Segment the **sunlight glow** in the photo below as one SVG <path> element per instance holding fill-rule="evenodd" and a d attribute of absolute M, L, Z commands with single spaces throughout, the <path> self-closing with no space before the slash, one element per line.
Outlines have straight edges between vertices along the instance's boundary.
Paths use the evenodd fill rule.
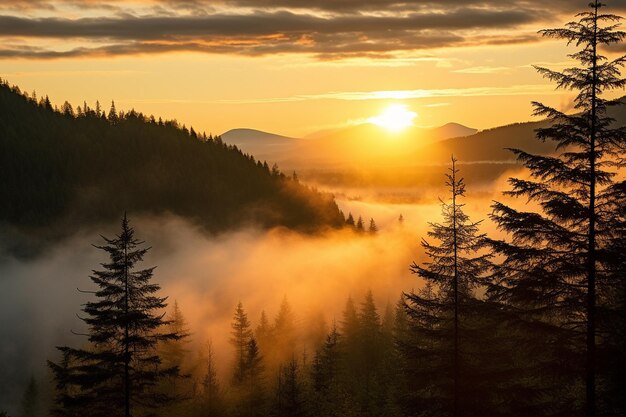
<path fill-rule="evenodd" d="M 393 132 L 397 132 L 414 125 L 413 120 L 417 117 L 417 113 L 409 110 L 407 105 L 395 104 L 386 108 L 380 115 L 369 118 L 367 121 Z"/>

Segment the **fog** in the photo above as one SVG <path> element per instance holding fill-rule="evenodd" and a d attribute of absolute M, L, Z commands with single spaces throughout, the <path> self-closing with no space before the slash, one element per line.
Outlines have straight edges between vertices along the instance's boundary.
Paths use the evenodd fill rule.
<path fill-rule="evenodd" d="M 387 191 L 342 190 L 336 199 L 344 213 L 352 213 L 355 219 L 362 215 L 366 228 L 373 217 L 381 230 L 376 236 L 358 235 L 351 231 L 332 231 L 317 235 L 303 235 L 284 229 L 266 231 L 247 229 L 215 236 L 207 236 L 198 228 L 181 218 L 171 217 L 131 218 L 137 236 L 152 247 L 142 267 L 157 265 L 154 280 L 162 286 L 162 294 L 178 302 L 192 334 L 189 350 L 198 353 L 208 340 L 212 340 L 221 374 L 230 366 L 232 353 L 228 342 L 231 320 L 236 304 L 242 301 L 253 326 L 257 325 L 262 309 L 273 319 L 283 298 L 287 297 L 295 312 L 297 323 L 305 328 L 308 318 L 323 315 L 327 322 L 340 318 L 348 295 L 359 303 L 368 290 L 372 290 L 381 311 L 387 303 L 395 303 L 402 292 L 420 287 L 420 282 L 409 271 L 409 264 L 424 260 L 419 243 L 425 235 L 429 221 L 440 221 L 438 197 L 447 195 L 445 189 L 405 189 L 412 198 L 410 203 L 391 203 L 380 197 Z M 85 330 L 78 315 L 82 304 L 94 296 L 77 290 L 94 290 L 88 274 L 106 260 L 106 254 L 92 245 L 101 243 L 100 233 L 110 237 L 117 232 L 118 225 L 111 225 L 101 230 L 84 230 L 79 234 L 52 247 L 36 259 L 18 260 L 6 254 L 0 259 L 0 409 L 15 410 L 29 378 L 34 375 L 43 387 L 49 378 L 46 366 L 46 359 L 59 360 L 54 347 L 61 344 L 80 346 L 86 338 L 71 333 Z M 506 175 L 490 184 L 468 189 L 465 211 L 475 220 L 487 218 L 490 203 L 504 188 Z M 493 234 L 493 228 L 487 221 L 482 229 Z M 397 220 L 401 213 L 405 220 L 401 225 Z"/>

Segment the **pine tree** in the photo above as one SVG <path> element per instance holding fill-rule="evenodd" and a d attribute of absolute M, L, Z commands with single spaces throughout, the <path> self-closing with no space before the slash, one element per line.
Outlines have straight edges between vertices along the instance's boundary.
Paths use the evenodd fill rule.
<path fill-rule="evenodd" d="M 242 389 L 241 404 L 243 415 L 251 417 L 258 416 L 264 416 L 266 411 L 266 394 L 264 384 L 264 373 L 263 358 L 260 352 L 255 338 L 251 337 L 248 342 L 246 352 L 245 373 L 244 371 L 243 383 L 240 389 Z"/>
<path fill-rule="evenodd" d="M 189 370 L 184 368 L 190 367 L 185 364 L 185 359 L 189 351 L 186 346 L 190 341 L 190 335 L 186 321 L 176 299 L 174 301 L 172 309 L 165 317 L 167 323 L 164 327 L 166 333 L 179 335 L 176 339 L 168 339 L 159 344 L 158 350 L 163 366 L 167 368 L 175 368 L 184 373 L 185 378 L 180 377 L 184 375 L 178 374 L 171 378 L 164 378 L 160 385 L 160 391 L 181 398 L 187 398 L 191 397 L 193 389 L 190 385 Z M 175 408 L 167 411 L 170 413 L 176 413 L 180 411 Z"/>
<path fill-rule="evenodd" d="M 611 214 L 605 210 L 617 197 L 623 202 L 623 193 L 614 194 L 616 170 L 624 166 L 623 152 L 626 145 L 626 132 L 623 127 L 615 125 L 606 110 L 620 104 L 619 100 L 610 100 L 602 97 L 603 93 L 623 88 L 626 84 L 620 73 L 626 58 L 621 57 L 611 61 L 601 55 L 599 50 L 623 40 L 626 33 L 617 30 L 620 17 L 600 12 L 604 5 L 596 0 L 589 4 L 590 10 L 576 15 L 580 20 L 566 24 L 565 28 L 541 31 L 544 36 L 562 39 L 580 49 L 569 57 L 579 62 L 579 66 L 558 72 L 544 68 L 537 68 L 540 74 L 557 84 L 558 88 L 576 91 L 575 114 L 570 115 L 534 101 L 535 115 L 547 117 L 551 126 L 537 130 L 538 140 L 554 142 L 557 156 L 533 155 L 517 149 L 512 150 L 531 173 L 530 180 L 510 178 L 511 190 L 505 194 L 526 198 L 540 207 L 540 213 L 519 211 L 499 202 L 494 204 L 492 218 L 500 228 L 512 236 L 512 241 L 492 241 L 492 247 L 504 258 L 492 294 L 493 299 L 524 311 L 526 320 L 552 325 L 554 335 L 565 333 L 565 337 L 552 338 L 554 348 L 567 348 L 560 358 L 571 358 L 567 364 L 559 368 L 557 377 L 568 378 L 567 373 L 585 363 L 578 373 L 585 382 L 585 414 L 589 417 L 597 415 L 597 346 L 602 337 L 598 332 L 598 312 L 608 278 L 606 274 L 607 260 L 602 257 L 612 228 Z M 575 399 L 564 398 L 564 407 L 577 407 Z M 569 392 L 575 391 L 576 382 L 572 374 Z"/>
<path fill-rule="evenodd" d="M 347 218 L 346 220 L 346 224 L 349 226 L 354 228 L 355 226 L 355 222 L 352 213 L 349 213 Z"/>
<path fill-rule="evenodd" d="M 189 343 L 189 339 L 190 335 L 186 321 L 176 299 L 174 302 L 171 312 L 166 316 L 167 325 L 166 326 L 168 333 L 176 334 L 180 336 L 177 340 L 166 340 L 161 344 L 160 351 L 162 361 L 165 366 L 171 367 L 175 366 L 180 369 L 182 368 L 183 362 L 188 351 L 188 349 L 184 346 Z"/>
<path fill-rule="evenodd" d="M 363 220 L 361 216 L 360 215 L 356 223 L 356 228 L 357 232 L 361 233 L 364 232 L 364 224 Z"/>
<path fill-rule="evenodd" d="M 252 333 L 248 319 L 241 302 L 239 302 L 236 309 L 231 326 L 232 327 L 230 343 L 235 347 L 235 363 L 233 377 L 233 383 L 237 385 L 243 383 L 245 376 L 247 367 L 249 343 L 252 338 Z"/>
<path fill-rule="evenodd" d="M 311 371 L 311 376 L 314 395 L 313 405 L 314 415 L 335 416 L 340 415 L 339 410 L 342 398 L 342 387 L 341 374 L 342 356 L 340 348 L 340 336 L 335 322 L 334 324 L 323 345 L 316 353 Z"/>
<path fill-rule="evenodd" d="M 272 327 L 269 322 L 266 312 L 263 310 L 260 317 L 259 323 L 255 330 L 256 339 L 259 345 L 262 350 L 268 350 L 274 344 L 273 337 L 273 331 Z"/>
<path fill-rule="evenodd" d="M 366 293 L 364 301 L 361 304 L 358 316 L 359 323 L 358 334 L 358 346 L 357 350 L 351 353 L 358 358 L 358 378 L 353 382 L 359 384 L 358 401 L 361 407 L 368 414 L 378 415 L 381 412 L 383 392 L 380 379 L 384 357 L 383 356 L 384 343 L 382 341 L 382 332 L 380 318 L 373 297 L 371 290 Z"/>
<path fill-rule="evenodd" d="M 206 368 L 204 377 L 202 380 L 202 392 L 200 396 L 198 415 L 209 417 L 216 417 L 224 414 L 224 406 L 222 393 L 217 376 L 217 372 L 215 362 L 215 355 L 212 342 L 210 340 L 207 347 Z"/>
<path fill-rule="evenodd" d="M 109 122 L 113 123 L 113 124 L 118 122 L 119 118 L 118 113 L 117 115 L 116 107 L 114 101 L 113 102 L 112 100 L 111 105 L 108 115 L 108 118 Z"/>
<path fill-rule="evenodd" d="M 306 402 L 305 402 L 303 385 L 300 379 L 300 372 L 297 360 L 293 357 L 287 364 L 280 367 L 278 377 L 275 400 L 272 415 L 278 417 L 301 417 L 306 415 Z"/>
<path fill-rule="evenodd" d="M 284 297 L 282 301 L 272 329 L 273 334 L 274 346 L 271 347 L 274 354 L 272 358 L 272 363 L 277 365 L 285 362 L 295 354 L 296 340 L 295 315 L 286 297 Z"/>
<path fill-rule="evenodd" d="M 160 285 L 151 282 L 154 268 L 136 270 L 136 265 L 142 261 L 148 249 L 139 247 L 144 243 L 134 237 L 134 231 L 125 215 L 122 221 L 121 233 L 113 239 L 105 238 L 105 245 L 96 247 L 106 252 L 111 261 L 102 264 L 103 270 L 94 271 L 90 278 L 98 288 L 94 293 L 97 300 L 87 302 L 82 310 L 87 316 L 81 319 L 88 325 L 89 349 L 76 349 L 69 347 L 59 347 L 64 359 L 58 364 L 49 362 L 59 389 L 57 405 L 69 414 L 110 417 L 119 416 L 130 417 L 136 407 L 155 409 L 173 402 L 177 398 L 155 391 L 156 385 L 164 378 L 178 375 L 177 367 L 166 368 L 161 366 L 161 360 L 156 350 L 158 342 L 180 339 L 179 334 L 159 332 L 167 323 L 158 312 L 166 307 L 165 298 L 156 296 Z"/>
<path fill-rule="evenodd" d="M 368 232 L 373 235 L 377 233 L 378 232 L 378 228 L 373 218 L 370 219 L 370 220 Z"/>
<path fill-rule="evenodd" d="M 438 245 L 423 239 L 422 245 L 429 260 L 422 265 L 413 263 L 410 270 L 426 281 L 426 288 L 419 293 L 412 292 L 405 295 L 409 316 L 411 320 L 412 341 L 416 346 L 408 346 L 404 353 L 412 360 L 422 364 L 423 369 L 416 369 L 415 372 L 424 373 L 424 384 L 416 396 L 425 395 L 431 397 L 424 401 L 431 403 L 435 415 L 461 416 L 460 394 L 461 384 L 461 321 L 468 311 L 464 311 L 475 298 L 473 292 L 489 269 L 489 254 L 477 254 L 483 248 L 485 236 L 477 233 L 480 222 L 471 222 L 469 218 L 463 211 L 464 204 L 459 203 L 459 199 L 465 196 L 465 186 L 463 178 L 459 178 L 454 156 L 446 184 L 450 190 L 450 203 L 441 200 L 443 223 L 429 223 L 431 228 L 427 235 L 438 241 Z M 421 378 L 418 374 L 413 378 Z"/>
<path fill-rule="evenodd" d="M 341 322 L 341 332 L 343 340 L 350 348 L 354 347 L 358 342 L 357 340 L 360 329 L 360 325 L 357 311 L 352 297 L 348 297 L 345 308 L 343 312 L 343 318 Z"/>

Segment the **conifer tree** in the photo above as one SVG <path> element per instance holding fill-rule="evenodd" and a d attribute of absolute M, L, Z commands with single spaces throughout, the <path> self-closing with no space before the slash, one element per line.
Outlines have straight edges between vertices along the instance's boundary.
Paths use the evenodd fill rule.
<path fill-rule="evenodd" d="M 222 392 L 218 379 L 215 361 L 215 355 L 213 345 L 210 340 L 207 347 L 206 366 L 204 377 L 202 380 L 202 392 L 200 396 L 198 415 L 209 417 L 216 417 L 224 414 L 224 406 Z"/>
<path fill-rule="evenodd" d="M 356 228 L 357 232 L 361 233 L 365 231 L 364 227 L 364 223 L 362 218 L 360 215 L 356 223 Z"/>
<path fill-rule="evenodd" d="M 341 323 L 341 331 L 343 342 L 348 346 L 348 350 L 352 350 L 357 346 L 360 328 L 360 325 L 357 311 L 352 297 L 348 297 L 345 308 L 343 312 L 343 317 Z"/>
<path fill-rule="evenodd" d="M 175 339 L 164 340 L 158 347 L 158 352 L 164 367 L 169 368 L 176 368 L 181 373 L 170 378 L 164 378 L 161 383 L 159 388 L 162 392 L 170 394 L 182 399 L 191 397 L 193 389 L 190 384 L 189 366 L 184 362 L 189 352 L 188 347 L 190 335 L 186 321 L 176 299 L 174 301 L 172 309 L 165 317 L 167 323 L 164 327 L 166 333 L 175 334 L 179 336 Z M 176 413 L 180 411 L 174 408 L 166 411 L 170 413 Z"/>
<path fill-rule="evenodd" d="M 460 336 L 463 317 L 468 313 L 464 310 L 474 298 L 473 290 L 479 285 L 479 281 L 489 270 L 489 254 L 477 254 L 483 248 L 485 236 L 478 233 L 479 222 L 472 222 L 463 211 L 463 204 L 458 201 L 466 194 L 464 180 L 458 176 L 459 171 L 456 166 L 456 159 L 452 156 L 452 165 L 446 183 L 450 190 L 449 202 L 441 200 L 443 223 L 429 223 L 431 228 L 427 235 L 439 242 L 433 243 L 423 239 L 422 245 L 429 260 L 422 265 L 413 263 L 410 270 L 426 281 L 426 288 L 419 293 L 412 292 L 405 294 L 407 309 L 411 320 L 412 344 L 406 346 L 405 353 L 410 361 L 416 362 L 416 373 L 423 372 L 424 383 L 415 394 L 418 398 L 427 395 L 426 403 L 430 402 L 435 415 L 462 416 L 460 402 L 462 349 Z"/>
<path fill-rule="evenodd" d="M 378 232 L 378 228 L 373 218 L 370 219 L 370 220 L 368 232 L 373 235 L 377 233 Z"/>
<path fill-rule="evenodd" d="M 260 352 L 255 338 L 251 337 L 248 342 L 247 346 L 245 368 L 242 386 L 240 388 L 242 391 L 241 404 L 243 415 L 251 417 L 258 416 L 264 416 L 266 412 L 266 395 L 264 383 L 264 373 L 263 358 Z"/>
<path fill-rule="evenodd" d="M 262 350 L 268 350 L 273 344 L 273 331 L 272 327 L 269 322 L 266 312 L 263 310 L 260 317 L 259 323 L 255 330 L 256 339 L 259 345 Z"/>
<path fill-rule="evenodd" d="M 361 304 L 358 316 L 359 325 L 358 332 L 358 350 L 349 353 L 358 357 L 358 379 L 351 381 L 359 384 L 359 394 L 358 401 L 363 409 L 370 414 L 378 414 L 380 410 L 382 389 L 380 382 L 380 378 L 383 364 L 383 353 L 384 344 L 382 340 L 382 332 L 380 318 L 373 297 L 373 292 L 369 290 Z"/>
<path fill-rule="evenodd" d="M 352 213 L 349 213 L 347 218 L 346 220 L 346 224 L 351 227 L 355 227 L 355 222 Z"/>
<path fill-rule="evenodd" d="M 105 245 L 96 247 L 106 252 L 111 261 L 102 264 L 103 270 L 95 270 L 90 278 L 98 288 L 94 293 L 97 300 L 87 302 L 82 311 L 87 315 L 82 319 L 88 327 L 87 337 L 91 346 L 87 349 L 77 349 L 65 346 L 58 348 L 64 356 L 60 364 L 49 362 L 58 387 L 57 405 L 62 411 L 72 415 L 112 417 L 119 416 L 130 417 L 138 407 L 152 409 L 174 402 L 176 398 L 170 395 L 156 392 L 155 388 L 163 378 L 178 375 L 178 367 L 162 367 L 156 344 L 168 340 L 178 340 L 181 336 L 175 333 L 163 333 L 159 331 L 168 323 L 159 312 L 166 307 L 165 298 L 156 295 L 160 288 L 158 284 L 151 282 L 154 268 L 137 270 L 135 266 L 142 261 L 148 249 L 140 246 L 144 243 L 134 237 L 134 231 L 125 215 L 122 221 L 120 234 L 113 239 L 105 238 Z"/>
<path fill-rule="evenodd" d="M 314 415 L 335 416 L 339 416 L 339 408 L 342 398 L 341 374 L 342 356 L 340 348 L 340 335 L 338 331 L 336 323 L 333 323 L 332 329 L 326 337 L 324 344 L 316 353 L 311 371 L 311 376 L 314 394 L 313 409 L 315 411 Z"/>
<path fill-rule="evenodd" d="M 511 234 L 511 241 L 491 241 L 493 248 L 504 258 L 491 293 L 492 299 L 523 311 L 526 320 L 554 326 L 554 335 L 565 332 L 566 341 L 561 337 L 551 338 L 569 351 L 558 358 L 572 358 L 566 365 L 559 368 L 560 378 L 575 368 L 585 385 L 585 414 L 589 417 L 597 416 L 598 360 L 596 350 L 603 337 L 598 332 L 598 312 L 604 302 L 601 296 L 607 289 L 607 259 L 602 256 L 613 227 L 610 213 L 606 210 L 616 198 L 624 202 L 623 192 L 615 193 L 615 174 L 624 164 L 623 154 L 626 144 L 626 131 L 623 126 L 616 126 L 606 110 L 621 104 L 618 100 L 605 99 L 603 93 L 623 88 L 626 84 L 620 73 L 626 58 L 609 59 L 599 53 L 602 49 L 622 41 L 626 34 L 618 29 L 620 17 L 601 12 L 605 5 L 596 0 L 589 3 L 589 10 L 577 15 L 578 21 L 568 23 L 564 28 L 543 30 L 544 36 L 563 40 L 578 47 L 578 51 L 570 55 L 580 65 L 560 72 L 538 67 L 539 74 L 555 82 L 558 88 L 575 91 L 574 114 L 568 114 L 546 105 L 534 101 L 535 115 L 546 117 L 551 125 L 537 130 L 537 139 L 554 143 L 556 156 L 534 155 L 518 149 L 512 150 L 532 175 L 530 179 L 510 179 L 511 189 L 506 195 L 526 198 L 540 207 L 540 213 L 520 211 L 501 203 L 494 203 L 492 218 L 502 230 Z M 576 398 L 564 401 L 567 407 L 576 407 Z M 576 381 L 572 378 L 569 392 L 575 392 Z M 544 370 L 554 369 L 552 361 Z"/>
<path fill-rule="evenodd" d="M 182 368 L 183 362 L 188 351 L 188 349 L 184 346 L 189 343 L 189 339 L 190 335 L 186 321 L 178 304 L 177 300 L 174 300 L 173 306 L 171 311 L 166 317 L 167 323 L 166 328 L 169 333 L 176 334 L 180 336 L 177 340 L 165 340 L 160 348 L 160 352 L 163 363 L 166 366 L 175 366 L 180 369 Z"/>
<path fill-rule="evenodd" d="M 243 305 L 240 301 L 236 309 L 231 326 L 232 328 L 230 341 L 235 349 L 235 361 L 233 377 L 233 384 L 241 384 L 244 380 L 248 364 L 248 355 L 249 345 L 252 338 L 252 333 L 247 315 L 244 310 Z"/>
<path fill-rule="evenodd" d="M 294 313 L 286 297 L 284 297 L 274 322 L 273 331 L 274 345 L 271 349 L 275 352 L 274 359 L 276 364 L 284 363 L 295 354 L 296 337 L 295 318 Z"/>
<path fill-rule="evenodd" d="M 279 369 L 276 393 L 272 415 L 278 417 L 301 417 L 306 415 L 306 405 L 303 386 L 300 375 L 300 370 L 296 358 L 292 357 L 290 361 Z"/>
<path fill-rule="evenodd" d="M 114 101 L 113 102 L 112 100 L 111 105 L 108 115 L 108 120 L 112 123 L 117 123 L 117 122 L 119 119 Z"/>

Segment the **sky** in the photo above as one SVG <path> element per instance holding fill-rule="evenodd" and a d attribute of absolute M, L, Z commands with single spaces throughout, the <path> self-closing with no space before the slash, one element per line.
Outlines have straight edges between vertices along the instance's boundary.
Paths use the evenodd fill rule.
<path fill-rule="evenodd" d="M 452 121 L 481 129 L 531 119 L 533 99 L 568 110 L 573 94 L 555 90 L 552 84 L 538 75 L 532 65 L 561 69 L 571 64 L 566 55 L 576 50 L 560 41 L 542 39 L 537 30 L 561 26 L 586 7 L 588 0 L 339 0 L 210 0 L 146 0 L 124 1 L 66 0 L 1 0 L 0 5 L 0 76 L 25 91 L 49 96 L 59 106 L 66 100 L 76 106 L 86 101 L 92 108 L 98 99 L 106 109 L 114 99 L 117 109 L 132 109 L 179 122 L 202 132 L 219 134 L 233 128 L 254 128 L 291 136 L 303 136 L 321 130 L 344 127 L 380 115 L 389 105 L 401 105 L 417 115 L 413 122 L 419 126 L 438 126 Z M 607 0 L 609 12 L 626 12 L 626 0 Z"/>

